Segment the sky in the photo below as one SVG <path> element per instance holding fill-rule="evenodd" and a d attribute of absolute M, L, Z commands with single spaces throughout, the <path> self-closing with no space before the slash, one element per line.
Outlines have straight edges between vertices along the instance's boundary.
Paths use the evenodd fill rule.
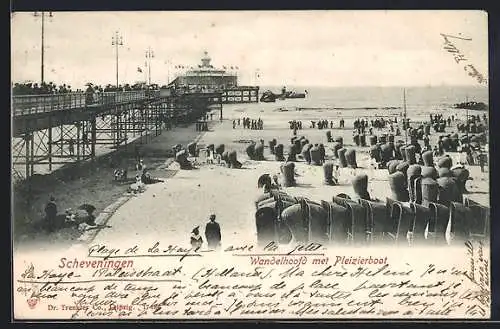
<path fill-rule="evenodd" d="M 118 50 L 120 84 L 146 80 L 145 53 L 150 46 L 154 54 L 151 63 L 151 79 L 153 83 L 165 84 L 180 72 L 175 66 L 197 66 L 204 52 L 208 52 L 214 66 L 238 66 L 239 85 L 257 84 L 264 86 L 405 86 L 478 85 L 477 81 L 464 72 L 464 65 L 471 64 L 484 76 L 488 76 L 488 33 L 486 12 L 458 10 L 440 11 L 221 11 L 179 12 L 53 12 L 53 18 L 45 18 L 45 82 L 67 83 L 75 89 L 82 88 L 89 81 L 99 84 L 116 83 L 116 52 L 111 40 L 116 30 L 122 36 L 123 44 Z M 13 82 L 41 81 L 41 19 L 30 12 L 17 12 L 11 14 L 11 76 Z M 456 64 L 452 54 L 444 51 L 441 33 L 461 36 L 473 40 L 450 39 L 467 60 Z"/>

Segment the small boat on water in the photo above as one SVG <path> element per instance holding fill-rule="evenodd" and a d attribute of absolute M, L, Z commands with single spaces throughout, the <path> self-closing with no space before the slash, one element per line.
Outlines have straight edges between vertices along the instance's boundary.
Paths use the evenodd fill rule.
<path fill-rule="evenodd" d="M 285 86 L 284 88 L 283 86 L 281 93 L 282 94 L 276 94 L 269 90 L 265 91 L 262 95 L 260 99 L 261 102 L 275 102 L 277 98 L 278 99 L 281 100 L 292 99 L 301 98 L 305 98 L 307 94 L 307 90 L 306 89 L 304 93 L 298 93 L 294 91 L 287 91 Z"/>
<path fill-rule="evenodd" d="M 470 101 L 466 102 L 454 104 L 454 107 L 458 109 L 464 109 L 482 111 L 488 111 L 488 105 L 482 102 L 481 102 Z"/>
<path fill-rule="evenodd" d="M 304 98 L 306 97 L 306 93 L 296 93 L 295 91 L 291 91 L 290 93 L 290 91 L 286 93 L 285 98 L 290 98 L 292 99 L 297 98 Z"/>
<path fill-rule="evenodd" d="M 306 96 L 307 91 L 306 89 L 304 93 L 298 93 L 294 91 L 288 91 L 287 92 L 286 87 L 283 87 L 280 95 L 279 96 L 280 99 L 288 99 L 301 98 L 305 98 Z"/>
<path fill-rule="evenodd" d="M 277 97 L 272 91 L 268 90 L 261 95 L 260 102 L 275 102 Z"/>

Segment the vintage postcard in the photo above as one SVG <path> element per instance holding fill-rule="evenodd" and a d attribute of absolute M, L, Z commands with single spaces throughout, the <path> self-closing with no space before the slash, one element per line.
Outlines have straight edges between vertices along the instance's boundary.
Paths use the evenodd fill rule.
<path fill-rule="evenodd" d="M 12 12 L 12 84 L 13 308 L 14 320 L 212 320 L 245 319 L 301 320 L 384 319 L 490 319 L 490 235 L 488 57 L 488 15 L 482 11 L 324 11 L 29 12 Z"/>

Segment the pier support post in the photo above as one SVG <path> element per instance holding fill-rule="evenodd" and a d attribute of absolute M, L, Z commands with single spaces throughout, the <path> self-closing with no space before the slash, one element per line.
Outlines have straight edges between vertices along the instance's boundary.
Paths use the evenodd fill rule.
<path fill-rule="evenodd" d="M 26 131 L 25 135 L 22 137 L 24 137 L 25 151 L 25 177 L 27 180 L 30 176 L 30 165 L 29 161 L 30 157 L 30 132 L 28 131 Z"/>
<path fill-rule="evenodd" d="M 52 128 L 53 130 L 51 117 L 49 114 L 48 120 L 49 124 L 48 133 L 48 160 L 49 172 L 52 172 Z"/>
<path fill-rule="evenodd" d="M 34 135 L 32 131 L 29 136 L 30 142 L 30 176 L 33 175 L 34 171 Z"/>
<path fill-rule="evenodd" d="M 82 150 L 82 158 L 84 159 L 88 158 L 86 156 L 86 151 L 88 144 L 88 121 L 82 121 L 82 139 L 81 137 L 83 149 Z"/>
<path fill-rule="evenodd" d="M 96 121 L 96 117 L 94 114 L 91 119 L 91 156 L 93 161 L 95 158 L 96 152 L 95 154 L 96 144 L 96 138 L 97 132 Z"/>
<path fill-rule="evenodd" d="M 121 131 L 123 131 L 124 143 L 125 147 L 127 147 L 128 143 L 129 127 L 127 123 L 127 117 L 133 107 L 132 105 L 128 105 L 126 109 L 122 114 L 121 123 Z"/>
<path fill-rule="evenodd" d="M 148 143 L 150 136 L 150 110 L 148 105 L 145 105 L 144 111 L 145 119 L 145 139 L 146 143 Z"/>
<path fill-rule="evenodd" d="M 140 134 L 139 143 L 142 144 L 143 144 L 143 140 L 144 124 L 144 106 L 142 103 L 139 108 L 139 111 L 138 116 L 141 118 L 139 126 Z"/>
<path fill-rule="evenodd" d="M 59 138 L 60 146 L 60 154 L 62 158 L 63 155 L 63 151 L 64 139 L 64 135 L 63 126 L 61 123 L 60 128 L 60 140 Z"/>
<path fill-rule="evenodd" d="M 80 149 L 81 151 L 80 144 L 80 138 L 81 128 L 81 124 L 80 122 L 76 122 L 75 124 L 76 128 L 76 137 L 77 157 L 77 161 L 80 161 Z"/>
<path fill-rule="evenodd" d="M 223 108 L 222 103 L 219 104 L 220 108 L 220 122 L 224 121 L 223 120 Z"/>

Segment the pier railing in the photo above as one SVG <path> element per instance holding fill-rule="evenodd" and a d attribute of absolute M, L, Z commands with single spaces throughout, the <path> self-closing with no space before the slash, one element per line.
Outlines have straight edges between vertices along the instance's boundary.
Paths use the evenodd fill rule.
<path fill-rule="evenodd" d="M 156 98 L 160 96 L 160 91 L 155 90 L 153 91 L 140 90 L 136 91 L 110 92 L 104 92 L 89 94 L 82 92 L 76 92 L 64 94 L 42 95 L 34 95 L 12 96 L 12 112 L 14 116 L 20 116 L 30 114 L 45 113 L 55 111 L 63 110 L 80 109 L 90 107 L 117 105 L 143 100 L 147 98 Z"/>

